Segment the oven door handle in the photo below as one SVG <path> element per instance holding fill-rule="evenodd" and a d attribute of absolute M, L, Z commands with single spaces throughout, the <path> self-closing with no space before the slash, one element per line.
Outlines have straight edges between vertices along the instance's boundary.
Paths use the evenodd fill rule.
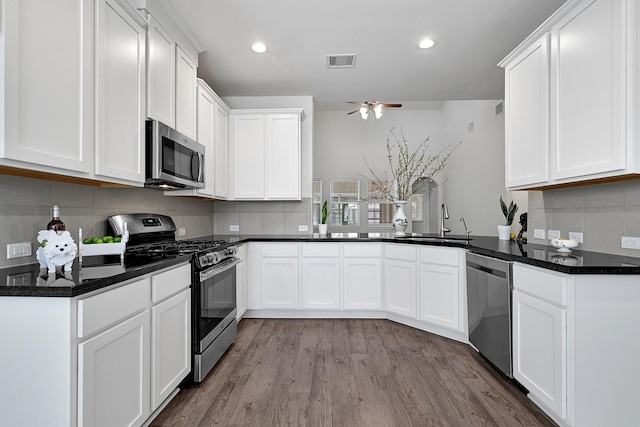
<path fill-rule="evenodd" d="M 239 258 L 235 258 L 231 263 L 227 263 L 220 267 L 213 267 L 200 273 L 200 282 L 203 282 L 214 276 L 230 269 L 234 267 L 241 261 Z"/>

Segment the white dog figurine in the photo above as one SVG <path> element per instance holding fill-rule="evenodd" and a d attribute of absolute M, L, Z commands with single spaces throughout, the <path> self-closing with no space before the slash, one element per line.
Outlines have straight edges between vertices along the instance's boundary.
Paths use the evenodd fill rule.
<path fill-rule="evenodd" d="M 36 257 L 40 264 L 41 268 L 48 268 L 48 273 L 56 273 L 56 266 L 64 266 L 64 271 L 71 271 L 73 262 L 77 252 L 77 246 L 69 232 L 64 230 L 60 235 L 54 230 L 40 230 L 36 239 L 41 243 L 46 240 L 45 246 L 38 249 L 36 253 Z"/>

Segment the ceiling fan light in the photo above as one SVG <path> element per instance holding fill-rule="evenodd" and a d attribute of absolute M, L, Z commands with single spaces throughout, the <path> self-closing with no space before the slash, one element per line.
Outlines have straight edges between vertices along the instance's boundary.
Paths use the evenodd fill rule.
<path fill-rule="evenodd" d="M 251 47 L 252 50 L 256 53 L 262 53 L 266 52 L 267 48 L 265 44 L 260 42 L 255 42 Z"/>
<path fill-rule="evenodd" d="M 368 108 L 366 107 L 361 107 L 360 110 L 361 117 L 366 120 L 368 117 Z"/>
<path fill-rule="evenodd" d="M 422 49 L 428 49 L 434 46 L 435 46 L 436 42 L 432 39 L 425 39 L 421 41 L 420 41 L 418 45 L 419 48 Z"/>
<path fill-rule="evenodd" d="M 377 119 L 378 119 L 382 116 L 382 112 L 381 110 L 379 111 L 374 111 L 375 117 Z"/>

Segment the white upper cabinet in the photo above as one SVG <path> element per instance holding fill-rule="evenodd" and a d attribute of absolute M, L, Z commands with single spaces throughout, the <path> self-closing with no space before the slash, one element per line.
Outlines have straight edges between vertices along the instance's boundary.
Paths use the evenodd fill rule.
<path fill-rule="evenodd" d="M 93 60 L 94 2 L 79 0 L 63 0 L 52 2 L 40 2 L 20 0 L 5 0 L 1 18 L 2 35 L 1 46 L 3 55 L 1 84 L 4 97 L 1 105 L 0 126 L 0 155 L 3 164 L 28 169 L 88 177 L 92 168 L 93 138 Z M 7 163 L 4 159 L 16 161 Z"/>
<path fill-rule="evenodd" d="M 506 186 L 510 189 L 525 189 L 621 176 L 639 173 L 638 144 L 635 138 L 638 106 L 634 103 L 637 80 L 637 6 L 635 0 L 569 0 L 500 64 L 505 68 L 506 138 Z"/>
<path fill-rule="evenodd" d="M 519 55 L 505 69 L 505 143 L 505 180 L 507 188 L 544 183 L 548 180 L 549 158 L 549 63 L 548 50 L 549 38 L 546 34 Z"/>
<path fill-rule="evenodd" d="M 243 200 L 301 200 L 300 145 L 300 133 L 301 109 L 289 109 L 287 110 L 231 110 L 233 161 L 233 189 L 234 199 Z"/>
<path fill-rule="evenodd" d="M 149 15 L 147 35 L 148 44 L 147 55 L 148 100 L 147 109 L 149 118 L 158 120 L 175 129 L 175 95 L 176 69 L 175 65 L 176 45 L 175 41 L 153 16 Z"/>
<path fill-rule="evenodd" d="M 171 16 L 176 12 L 165 8 L 173 9 L 169 2 L 160 2 L 156 0 L 136 0 L 136 6 L 145 11 L 149 24 L 147 34 L 147 80 L 148 100 L 147 113 L 148 117 L 158 120 L 196 141 L 197 136 L 196 99 L 198 50 L 186 33 L 191 33 L 188 29 L 178 26 Z"/>
<path fill-rule="evenodd" d="M 214 117 L 214 125 L 215 129 L 213 153 L 214 197 L 221 199 L 225 199 L 229 197 L 229 180 L 228 171 L 229 155 L 228 126 L 229 108 L 221 100 L 217 100 L 215 104 Z"/>
<path fill-rule="evenodd" d="M 626 64 L 625 41 L 626 16 L 623 12 L 626 0 L 585 0 L 551 28 L 551 130 L 551 178 L 557 180 L 625 170 L 625 70 Z"/>
<path fill-rule="evenodd" d="M 181 47 L 177 45 L 176 64 L 176 130 L 195 140 L 197 139 L 196 130 L 196 98 L 197 76 L 197 64 L 191 60 Z"/>
<path fill-rule="evenodd" d="M 145 98 L 145 31 L 143 18 L 135 11 L 126 11 L 117 0 L 102 0 L 97 2 L 97 40 L 96 107 L 95 176 L 132 181 L 143 185 L 145 178 L 145 139 L 144 126 L 146 117 Z"/>

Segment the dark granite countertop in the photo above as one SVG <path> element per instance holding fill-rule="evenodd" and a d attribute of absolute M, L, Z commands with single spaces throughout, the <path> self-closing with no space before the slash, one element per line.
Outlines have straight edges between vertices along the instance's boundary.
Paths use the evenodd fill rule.
<path fill-rule="evenodd" d="M 640 274 L 640 258 L 577 250 L 565 254 L 558 252 L 551 246 L 528 244 L 519 244 L 514 241 L 499 241 L 497 237 L 473 236 L 468 242 L 461 236 L 449 236 L 444 240 L 438 240 L 429 235 L 416 235 L 403 238 L 395 238 L 392 233 L 331 233 L 326 236 L 321 236 L 316 233 L 307 235 L 218 235 L 202 237 L 218 240 L 222 239 L 232 243 L 261 242 L 380 242 L 464 248 L 472 252 L 505 260 L 514 261 L 568 274 Z M 0 269 L 0 296 L 24 296 L 73 297 L 144 275 L 158 270 L 190 261 L 191 255 L 182 255 L 147 264 L 128 266 L 112 259 L 107 262 L 99 257 L 85 257 L 81 268 L 76 258 L 71 275 L 59 273 L 52 277 L 42 270 L 37 263 Z"/>

